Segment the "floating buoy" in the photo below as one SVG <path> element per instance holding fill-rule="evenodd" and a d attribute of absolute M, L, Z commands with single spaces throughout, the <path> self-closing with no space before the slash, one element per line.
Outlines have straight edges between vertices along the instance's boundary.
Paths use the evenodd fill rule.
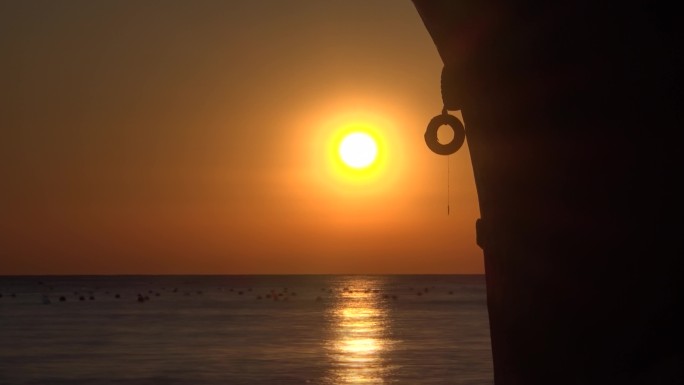
<path fill-rule="evenodd" d="M 431 151 L 439 155 L 449 155 L 454 153 L 460 149 L 465 140 L 465 130 L 463 125 L 458 118 L 452 115 L 449 115 L 445 109 L 441 114 L 432 118 L 428 125 L 424 136 L 426 144 Z M 438 129 L 445 124 L 453 130 L 453 139 L 448 143 L 444 144 L 440 143 L 437 137 Z"/>

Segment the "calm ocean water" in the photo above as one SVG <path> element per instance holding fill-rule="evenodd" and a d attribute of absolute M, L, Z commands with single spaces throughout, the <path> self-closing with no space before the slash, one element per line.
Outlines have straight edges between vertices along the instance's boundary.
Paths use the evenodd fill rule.
<path fill-rule="evenodd" d="M 484 280 L 484 276 L 433 275 L 418 276 L 192 276 L 0 277 L 0 384 L 126 384 L 166 385 L 299 384 L 493 384 L 493 379 Z"/>

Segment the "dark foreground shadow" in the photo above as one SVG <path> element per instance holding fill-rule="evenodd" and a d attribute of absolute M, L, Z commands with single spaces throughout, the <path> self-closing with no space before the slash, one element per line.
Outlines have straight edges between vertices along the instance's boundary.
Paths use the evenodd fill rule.
<path fill-rule="evenodd" d="M 511 4 L 486 1 L 413 0 L 443 60 L 442 90 L 445 106 L 450 110 L 462 109 L 480 202 L 481 219 L 478 223 L 478 242 L 484 249 L 496 384 L 684 384 L 684 342 L 681 331 L 684 289 L 680 234 L 681 133 L 682 125 L 680 98 L 681 45 L 676 10 L 661 3 L 636 2 L 601 4 L 594 1 L 521 1 Z"/>

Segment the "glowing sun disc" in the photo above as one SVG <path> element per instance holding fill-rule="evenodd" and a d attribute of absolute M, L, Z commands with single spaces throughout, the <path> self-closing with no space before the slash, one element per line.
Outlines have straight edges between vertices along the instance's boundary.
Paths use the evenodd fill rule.
<path fill-rule="evenodd" d="M 339 148 L 339 154 L 343 162 L 347 165 L 353 168 L 364 168 L 370 166 L 376 158 L 377 154 L 377 145 L 375 141 L 370 135 L 359 132 L 348 134 L 341 142 Z"/>

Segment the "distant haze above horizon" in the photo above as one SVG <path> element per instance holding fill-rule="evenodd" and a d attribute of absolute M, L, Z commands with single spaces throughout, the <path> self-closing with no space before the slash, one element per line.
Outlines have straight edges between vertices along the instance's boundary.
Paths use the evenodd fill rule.
<path fill-rule="evenodd" d="M 84 1 L 54 2 L 29 0 L 0 3 L 0 46 L 2 54 L 0 77 L 0 157 L 0 275 L 30 274 L 482 274 L 482 252 L 475 243 L 475 222 L 479 214 L 467 143 L 449 159 L 429 152 L 422 138 L 428 120 L 441 111 L 440 80 L 441 60 L 411 1 L 123 1 Z M 364 172 L 340 165 L 336 147 L 343 133 L 359 129 L 372 133 L 378 142 L 378 161 Z M 447 216 L 447 187 L 451 211 Z"/>

